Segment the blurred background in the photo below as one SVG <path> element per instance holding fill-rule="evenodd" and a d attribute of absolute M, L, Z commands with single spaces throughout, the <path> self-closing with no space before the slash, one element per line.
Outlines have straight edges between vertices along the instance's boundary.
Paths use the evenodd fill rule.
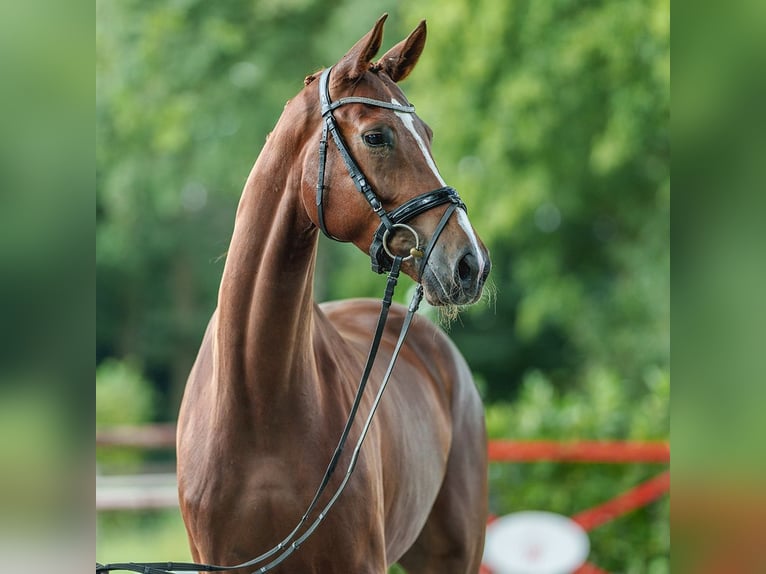
<path fill-rule="evenodd" d="M 457 188 L 468 206 L 471 220 L 492 253 L 495 297 L 466 310 L 447 329 L 472 368 L 486 407 L 491 438 L 574 440 L 666 440 L 669 436 L 669 219 L 670 205 L 669 80 L 669 3 L 665 0 L 588 1 L 476 0 L 367 1 L 259 0 L 218 2 L 126 0 L 96 3 L 96 269 L 97 275 L 96 426 L 174 422 L 185 381 L 215 302 L 236 207 L 246 176 L 287 100 L 303 87 L 303 77 L 338 60 L 384 11 L 389 13 L 381 54 L 426 18 L 430 35 L 421 61 L 401 87 L 434 132 L 433 153 L 444 179 Z M 497 515 L 532 509 L 574 514 L 609 499 L 663 470 L 658 464 L 584 464 L 543 463 L 491 465 L 491 511 Z M 660 573 L 669 571 L 669 503 L 667 497 L 592 531 L 590 561 L 611 572 Z M 189 557 L 179 512 L 172 510 L 99 512 L 96 555 L 100 561 L 185 559 Z M 368 257 L 353 247 L 321 240 L 315 294 L 319 300 L 364 296 L 379 297 L 385 281 L 370 271 Z M 146 452 L 128 448 L 97 450 L 99 475 L 172 470 L 173 451 Z M 397 296 L 405 301 L 408 280 Z"/>

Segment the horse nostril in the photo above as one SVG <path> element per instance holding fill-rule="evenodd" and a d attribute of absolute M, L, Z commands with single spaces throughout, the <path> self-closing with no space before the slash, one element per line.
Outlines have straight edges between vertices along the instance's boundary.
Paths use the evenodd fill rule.
<path fill-rule="evenodd" d="M 478 266 L 476 257 L 470 252 L 464 255 L 458 262 L 456 270 L 456 283 L 465 290 L 471 288 L 478 275 Z"/>
<path fill-rule="evenodd" d="M 487 279 L 490 273 L 491 269 L 491 262 L 487 259 L 485 263 L 484 269 L 482 273 L 481 280 L 482 285 Z"/>

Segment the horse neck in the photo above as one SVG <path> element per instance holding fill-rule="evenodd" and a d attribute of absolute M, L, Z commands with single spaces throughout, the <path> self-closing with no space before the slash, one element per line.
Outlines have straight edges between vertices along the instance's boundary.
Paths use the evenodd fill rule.
<path fill-rule="evenodd" d="M 313 309 L 313 277 L 318 233 L 305 213 L 300 195 L 301 169 L 293 169 L 284 159 L 296 155 L 289 147 L 290 136 L 279 135 L 279 123 L 248 177 L 238 209 L 233 233 L 219 293 L 215 349 L 215 369 L 219 395 L 228 397 L 241 413 L 245 404 L 256 410 L 271 409 L 283 403 L 286 397 L 298 395 L 309 399 L 308 378 L 312 372 L 311 337 Z M 295 165 L 302 166 L 301 157 L 296 157 Z"/>

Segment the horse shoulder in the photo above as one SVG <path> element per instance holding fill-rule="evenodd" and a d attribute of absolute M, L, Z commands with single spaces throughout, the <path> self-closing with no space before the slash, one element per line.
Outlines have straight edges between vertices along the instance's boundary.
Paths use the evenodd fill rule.
<path fill-rule="evenodd" d="M 470 370 L 463 356 L 445 332 L 423 316 L 417 315 L 413 321 L 399 360 L 416 366 L 425 378 L 437 385 L 445 406 L 450 405 L 456 400 L 461 401 L 470 400 L 475 393 L 475 388 Z M 368 349 L 380 312 L 381 306 L 380 300 L 370 299 L 349 299 L 322 303 L 318 307 L 346 341 Z M 389 355 L 385 348 L 391 349 L 398 338 L 407 310 L 405 306 L 394 303 L 391 307 L 380 354 Z"/>

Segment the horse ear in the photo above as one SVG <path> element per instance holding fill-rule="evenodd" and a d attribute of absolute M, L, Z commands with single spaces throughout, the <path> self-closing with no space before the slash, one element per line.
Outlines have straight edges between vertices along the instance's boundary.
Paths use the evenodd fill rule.
<path fill-rule="evenodd" d="M 354 81 L 361 77 L 369 68 L 371 62 L 379 50 L 382 42 L 383 34 L 383 27 L 388 14 L 384 13 L 377 21 L 372 29 L 353 46 L 334 68 L 334 72 L 340 77 Z"/>
<path fill-rule="evenodd" d="M 426 21 L 423 19 L 407 38 L 394 46 L 378 61 L 377 65 L 394 81 L 398 82 L 406 78 L 414 68 L 424 48 L 426 39 Z"/>

